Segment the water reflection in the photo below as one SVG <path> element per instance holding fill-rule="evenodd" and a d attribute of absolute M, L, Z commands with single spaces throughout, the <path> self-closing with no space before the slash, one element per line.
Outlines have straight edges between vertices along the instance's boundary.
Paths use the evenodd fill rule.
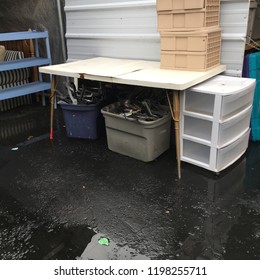
<path fill-rule="evenodd" d="M 18 144 L 16 143 L 22 142 L 36 136 L 41 135 L 44 131 L 44 133 L 48 132 L 48 115 L 48 110 L 41 106 L 42 107 L 36 106 L 25 106 L 21 108 L 17 108 L 14 110 L 8 111 L 1 115 L 0 122 L 0 144 L 3 145 Z"/>
<path fill-rule="evenodd" d="M 96 233 L 92 238 L 90 243 L 89 243 L 79 259 L 84 260 L 148 260 L 149 258 L 143 255 L 139 254 L 134 250 L 130 248 L 126 245 L 125 246 L 121 246 L 117 245 L 114 241 L 109 239 L 109 241 L 107 245 L 103 245 L 99 243 L 99 240 L 105 236 L 100 233 Z"/>
<path fill-rule="evenodd" d="M 199 231 L 195 232 L 195 234 L 190 234 L 182 243 L 182 245 L 178 255 L 177 255 L 179 259 L 223 259 L 226 252 L 226 244 L 229 237 L 230 231 L 232 228 L 238 221 L 241 215 L 241 208 L 239 205 L 243 191 L 246 171 L 246 159 L 244 158 L 237 164 L 222 175 L 218 177 L 211 174 L 207 174 L 201 175 L 203 180 L 207 185 L 207 195 L 203 204 L 202 202 L 197 204 L 197 208 L 199 208 L 207 215 L 204 215 L 204 222 L 198 226 Z"/>
<path fill-rule="evenodd" d="M 79 225 L 69 226 L 65 223 L 59 223 L 55 221 L 46 220 L 42 217 L 40 217 L 34 213 L 30 213 L 23 208 L 21 204 L 17 201 L 9 194 L 2 189 L 0 189 L 0 259 L 5 260 L 54 260 L 58 259 L 63 260 L 68 260 L 75 259 L 82 251 L 86 243 L 90 241 L 94 233 L 91 229 L 84 225 Z"/>

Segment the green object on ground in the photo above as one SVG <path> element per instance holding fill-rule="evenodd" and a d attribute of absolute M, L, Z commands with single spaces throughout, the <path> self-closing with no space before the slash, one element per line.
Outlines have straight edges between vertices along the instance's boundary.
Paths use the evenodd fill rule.
<path fill-rule="evenodd" d="M 98 241 L 99 244 L 101 245 L 108 246 L 109 244 L 109 239 L 105 237 L 101 237 Z"/>

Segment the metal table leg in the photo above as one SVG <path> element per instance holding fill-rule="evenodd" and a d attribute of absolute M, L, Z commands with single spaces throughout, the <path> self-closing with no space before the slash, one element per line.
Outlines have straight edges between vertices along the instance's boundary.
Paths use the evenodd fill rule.
<path fill-rule="evenodd" d="M 54 111 L 54 107 L 55 91 L 55 75 L 52 75 L 51 86 L 51 92 L 50 101 L 51 105 L 50 112 L 50 140 L 53 140 L 53 127 Z"/>

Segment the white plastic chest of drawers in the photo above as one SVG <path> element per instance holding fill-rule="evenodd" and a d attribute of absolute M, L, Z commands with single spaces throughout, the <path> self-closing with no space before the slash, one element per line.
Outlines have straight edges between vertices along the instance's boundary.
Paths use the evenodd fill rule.
<path fill-rule="evenodd" d="M 181 149 L 181 160 L 199 166 L 217 173 L 229 166 L 242 156 L 247 149 L 250 131 L 250 121 L 255 83 L 255 79 L 232 77 L 219 75 L 211 79 L 185 91 L 181 98 L 181 131 L 180 135 Z"/>

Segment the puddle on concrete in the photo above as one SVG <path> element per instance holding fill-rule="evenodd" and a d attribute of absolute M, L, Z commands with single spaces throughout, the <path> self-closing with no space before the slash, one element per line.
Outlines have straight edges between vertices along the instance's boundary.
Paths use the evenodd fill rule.
<path fill-rule="evenodd" d="M 0 124 L 0 144 L 4 146 L 15 145 L 20 142 L 22 146 L 23 145 L 33 143 L 33 141 L 41 140 L 40 138 L 49 133 L 49 120 L 50 118 L 49 113 L 49 109 L 43 106 L 34 104 L 34 105 L 20 107 L 7 112 L 1 113 Z M 56 114 L 60 113 L 57 110 Z"/>
<path fill-rule="evenodd" d="M 62 260 L 72 260 L 77 258 L 83 251 L 86 245 L 91 239 L 94 233 L 91 229 L 86 226 L 81 225 L 77 226 L 70 226 L 65 223 L 61 224 L 50 221 L 47 221 L 40 216 L 30 213 L 21 207 L 18 201 L 0 189 L 0 258 L 3 260 L 53 260 L 57 259 Z"/>
<path fill-rule="evenodd" d="M 120 246 L 117 244 L 112 240 L 108 238 L 104 235 L 100 233 L 96 233 L 92 238 L 90 243 L 89 243 L 79 259 L 82 260 L 149 260 L 150 258 L 140 254 L 135 250 L 130 248 L 126 245 L 124 246 Z M 108 240 L 107 244 L 105 245 L 100 244 L 99 241 L 103 238 L 107 238 Z"/>
<path fill-rule="evenodd" d="M 85 225 L 71 226 L 65 223 L 61 224 L 46 221 L 39 217 L 28 212 L 20 207 L 19 203 L 1 191 L 0 206 L 0 258 L 3 260 L 73 260 L 77 259 L 84 260 L 144 260 L 149 258 L 128 247 L 127 245 L 121 246 L 115 243 L 112 239 L 108 239 L 108 245 L 102 245 L 98 242 L 104 235 L 99 233 L 95 233 L 92 229 Z"/>
<path fill-rule="evenodd" d="M 108 245 L 100 245 L 99 240 L 106 235 L 96 233 L 91 228 L 86 225 L 70 225 L 63 220 L 62 222 L 54 221 L 48 221 L 36 213 L 31 213 L 24 209 L 20 203 L 2 189 L 0 189 L 0 259 L 5 260 L 73 260 L 77 259 L 84 260 L 144 260 L 149 258 L 140 254 L 135 250 L 128 247 L 127 245 L 121 246 L 117 244 L 109 238 Z"/>
<path fill-rule="evenodd" d="M 255 172 L 258 163 L 259 149 L 257 145 L 252 145 L 246 155 L 230 168 L 219 176 L 215 176 L 207 172 L 195 169 L 196 174 L 190 175 L 202 179 L 207 185 L 207 194 L 204 200 L 199 199 L 198 201 L 194 200 L 191 206 L 194 210 L 194 213 L 199 213 L 201 223 L 196 222 L 197 225 L 190 232 L 188 237 L 180 242 L 181 245 L 176 256 L 179 259 L 260 259 L 260 195 L 260 176 L 259 171 Z"/>
<path fill-rule="evenodd" d="M 61 134 L 57 128 L 57 136 L 51 144 L 47 138 L 49 117 L 46 113 L 45 124 L 37 123 L 32 130 L 24 132 L 12 130 L 0 140 L 0 259 L 147 259 L 260 259 L 260 143 L 251 143 L 247 153 L 231 167 L 218 176 L 204 169 L 182 163 L 182 180 L 176 179 L 176 165 L 173 148 L 154 161 L 146 164 L 111 152 L 107 148 L 105 139 L 89 142 L 66 138 L 63 126 Z M 21 124 L 27 119 L 37 119 L 38 107 L 35 115 L 23 112 L 21 117 L 16 116 L 17 121 L 26 115 Z M 109 241 L 109 246 L 100 245 L 97 240 L 102 236 L 104 231 Z M 12 114 L 4 115 L 0 124 L 10 121 Z M 18 151 L 11 151 L 11 147 L 18 147 Z M 29 135 L 34 136 L 28 140 Z"/>

